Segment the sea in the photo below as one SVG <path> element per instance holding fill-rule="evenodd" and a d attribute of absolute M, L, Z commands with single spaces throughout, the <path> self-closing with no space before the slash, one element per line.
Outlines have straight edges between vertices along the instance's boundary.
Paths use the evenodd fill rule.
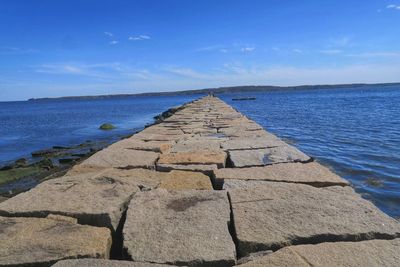
<path fill-rule="evenodd" d="M 382 211 L 395 218 L 400 218 L 400 86 L 370 86 L 359 88 L 355 87 L 341 88 L 302 90 L 288 90 L 265 92 L 251 92 L 219 94 L 217 96 L 257 123 L 307 154 L 350 182 L 356 191 L 379 207 Z M 176 96 L 143 96 L 100 99 L 59 99 L 39 101 L 0 102 L 0 166 L 22 157 L 28 157 L 32 151 L 49 148 L 53 146 L 73 146 L 89 140 L 111 142 L 141 129 L 147 124 L 153 122 L 153 117 L 169 108 L 196 99 L 202 95 L 180 95 Z M 117 128 L 110 131 L 98 130 L 102 123 L 113 123 Z M 254 96 L 255 100 L 237 101 L 232 99 Z"/>

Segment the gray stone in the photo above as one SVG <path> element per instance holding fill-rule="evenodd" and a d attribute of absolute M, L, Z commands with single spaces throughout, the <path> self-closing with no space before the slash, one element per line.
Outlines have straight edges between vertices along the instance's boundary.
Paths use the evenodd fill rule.
<path fill-rule="evenodd" d="M 312 160 L 312 159 L 294 147 L 287 145 L 277 147 L 264 149 L 243 150 L 239 150 L 229 151 L 229 157 L 234 167 L 240 167 L 261 166 L 279 163 L 308 162 Z"/>
<path fill-rule="evenodd" d="M 109 229 L 76 224 L 65 221 L 42 218 L 12 218 L 0 217 L 0 266 L 49 266 L 56 261 L 68 258 L 108 258 L 112 241 Z"/>
<path fill-rule="evenodd" d="M 375 240 L 356 242 L 347 242 L 325 243 L 314 245 L 303 245 L 286 247 L 273 253 L 259 258 L 241 265 L 241 267 L 262 267 L 266 266 L 275 267 L 287 266 L 296 267 L 335 267 L 339 266 L 356 267 L 360 266 L 369 267 L 376 267 L 380 266 L 393 267 L 398 266 L 400 261 L 400 238 L 393 240 Z"/>
<path fill-rule="evenodd" d="M 80 164 L 83 165 L 96 166 L 103 167 L 126 168 L 142 168 L 155 169 L 155 163 L 158 158 L 159 154 L 154 152 L 129 149 L 105 149 L 100 151 L 93 155 L 82 163 Z"/>
<path fill-rule="evenodd" d="M 108 169 L 104 170 L 99 173 L 85 173 L 81 175 L 72 175 L 50 180 L 42 183 L 29 191 L 18 195 L 4 202 L 0 203 L 0 215 L 7 216 L 21 216 L 44 217 L 51 213 L 64 215 L 77 218 L 79 223 L 97 226 L 104 226 L 116 231 L 117 227 L 124 211 L 134 193 L 139 191 L 142 187 L 152 188 L 157 187 L 165 173 L 159 173 L 154 171 L 141 169 L 125 170 Z"/>
<path fill-rule="evenodd" d="M 157 163 L 157 165 L 164 165 L 162 164 L 171 165 L 216 165 L 219 167 L 225 167 L 226 160 L 227 156 L 226 153 L 222 151 L 199 151 L 187 152 L 173 153 L 161 154 Z"/>
<path fill-rule="evenodd" d="M 296 183 L 303 183 L 318 187 L 332 186 L 335 185 L 346 186 L 350 184 L 347 181 L 332 172 L 327 168 L 316 162 L 309 163 L 294 163 L 276 164 L 260 167 L 238 168 L 229 168 L 219 169 L 214 171 L 214 176 L 217 184 L 230 183 L 230 185 L 234 185 L 234 180 L 268 181 Z"/>
<path fill-rule="evenodd" d="M 156 166 L 156 170 L 159 171 L 165 172 L 173 170 L 177 170 L 194 171 L 201 172 L 207 175 L 211 176 L 214 170 L 218 169 L 217 165 L 215 164 L 203 165 L 197 164 L 189 165 L 169 164 L 161 164 L 157 163 Z"/>
<path fill-rule="evenodd" d="M 285 183 L 265 182 L 266 186 L 260 186 L 229 190 L 238 243 L 239 255 L 244 256 L 253 252 L 280 248 L 288 245 L 332 241 L 352 241 L 379 238 L 394 238 L 400 235 L 400 224 L 376 208 L 372 203 L 363 199 L 349 187 L 336 187 L 317 188 L 306 185 Z"/>
<path fill-rule="evenodd" d="M 174 267 L 174 265 L 155 264 L 151 263 L 146 263 L 127 261 L 112 260 L 94 259 L 76 259 L 74 260 L 66 260 L 60 261 L 53 265 L 53 267 Z"/>
<path fill-rule="evenodd" d="M 255 138 L 239 138 L 233 139 L 226 141 L 221 144 L 222 149 L 227 150 L 245 150 L 254 149 L 269 148 L 281 146 L 286 145 L 284 142 L 276 137 L 259 137 Z"/>
<path fill-rule="evenodd" d="M 134 261 L 175 264 L 180 265 L 185 264 L 191 266 L 232 266 L 235 262 L 235 246 L 230 235 L 228 228 L 230 221 L 230 208 L 227 196 L 225 192 L 192 190 L 184 191 L 169 191 L 162 189 L 158 189 L 147 192 L 142 192 L 135 195 L 130 203 L 124 228 L 124 246 Z"/>

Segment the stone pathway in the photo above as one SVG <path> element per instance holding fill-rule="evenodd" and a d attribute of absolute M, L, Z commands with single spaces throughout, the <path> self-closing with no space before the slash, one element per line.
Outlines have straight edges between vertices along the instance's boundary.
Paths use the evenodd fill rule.
<path fill-rule="evenodd" d="M 43 182 L 33 189 L 0 203 L 0 266 L 110 266 L 156 267 L 162 266 L 400 266 L 400 223 L 386 215 L 353 191 L 348 182 L 297 149 L 287 144 L 215 97 L 205 97 L 179 107 L 173 116 L 99 152 L 75 167 L 62 177 Z"/>

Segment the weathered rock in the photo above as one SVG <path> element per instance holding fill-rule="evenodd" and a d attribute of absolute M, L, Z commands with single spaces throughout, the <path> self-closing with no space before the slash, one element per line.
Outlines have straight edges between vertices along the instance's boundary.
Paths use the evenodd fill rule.
<path fill-rule="evenodd" d="M 79 223 L 107 227 L 115 231 L 123 214 L 132 196 L 143 187 L 150 188 L 157 187 L 164 173 L 158 173 L 154 171 L 141 169 L 125 170 L 108 169 L 98 172 L 88 172 L 81 175 L 68 175 L 64 177 L 50 180 L 42 183 L 36 187 L 25 193 L 20 194 L 4 202 L 0 203 L 0 215 L 7 216 L 21 216 L 44 217 L 51 213 L 73 217 L 78 219 Z"/>
<path fill-rule="evenodd" d="M 294 147 L 287 145 L 277 147 L 264 149 L 243 150 L 239 150 L 229 151 L 229 156 L 232 163 L 234 167 L 240 167 L 261 166 L 279 163 L 302 162 L 304 163 L 312 160 L 312 159 Z"/>
<path fill-rule="evenodd" d="M 316 188 L 308 185 L 268 182 L 263 186 L 229 190 L 238 243 L 239 255 L 244 256 L 252 252 L 281 248 L 288 245 L 331 241 L 352 241 L 386 237 L 393 238 L 400 235 L 400 224 L 396 221 L 377 209 L 373 204 L 363 199 L 349 187 L 338 187 Z"/>
<path fill-rule="evenodd" d="M 126 168 L 142 168 L 155 169 L 155 163 L 158 158 L 159 154 L 154 152 L 148 151 L 144 151 L 129 149 L 105 149 L 98 152 L 83 162 L 82 165 L 87 165 L 103 167 Z"/>
<path fill-rule="evenodd" d="M 226 141 L 221 144 L 221 147 L 225 150 L 245 150 L 254 149 L 269 148 L 281 146 L 286 145 L 283 141 L 278 138 L 274 136 L 269 137 L 265 136 L 267 137 L 247 138 L 241 138 L 233 139 Z"/>
<path fill-rule="evenodd" d="M 156 264 L 150 263 L 146 263 L 127 261 L 108 260 L 98 259 L 77 259 L 73 260 L 65 260 L 57 262 L 53 267 L 174 267 L 174 265 Z"/>
<path fill-rule="evenodd" d="M 99 129 L 104 130 L 111 130 L 116 128 L 113 124 L 107 123 L 102 124 L 99 128 Z"/>
<path fill-rule="evenodd" d="M 189 165 L 169 164 L 161 164 L 157 163 L 156 166 L 156 170 L 158 171 L 167 172 L 173 170 L 193 171 L 197 172 L 201 172 L 205 174 L 210 176 L 212 175 L 214 170 L 218 169 L 217 165 L 215 164 L 203 165 L 197 164 Z"/>
<path fill-rule="evenodd" d="M 161 154 L 157 163 L 158 164 L 168 164 L 191 165 L 197 165 L 195 164 L 206 165 L 214 164 L 220 167 L 224 167 L 226 160 L 227 156 L 225 152 L 207 151 L 201 151 L 197 152 L 189 152 L 173 153 Z"/>
<path fill-rule="evenodd" d="M 169 172 L 167 176 L 161 180 L 161 182 L 158 188 L 162 188 L 170 190 L 187 190 L 191 189 L 198 190 L 213 190 L 213 188 L 209 177 L 203 174 L 198 172 L 182 171 L 178 171 L 174 170 L 174 171 Z"/>
<path fill-rule="evenodd" d="M 235 262 L 235 246 L 229 233 L 228 226 L 230 222 L 230 209 L 228 199 L 225 192 L 192 190 L 186 191 L 168 191 L 161 189 L 145 192 L 141 192 L 135 195 L 130 203 L 124 228 L 124 245 L 134 261 L 145 262 L 163 263 L 194 266 L 232 266 Z"/>
<path fill-rule="evenodd" d="M 221 185 L 224 181 L 231 180 L 243 180 L 266 181 L 286 182 L 293 183 L 302 183 L 320 187 L 336 185 L 345 186 L 350 184 L 347 181 L 338 176 L 325 167 L 316 162 L 306 163 L 307 164 L 299 163 L 294 163 L 276 164 L 260 167 L 238 168 L 229 168 L 219 169 L 214 171 L 214 176 L 217 184 Z"/>
<path fill-rule="evenodd" d="M 41 218 L 12 218 L 0 217 L 0 266 L 49 266 L 56 261 L 67 258 L 84 258 L 88 257 L 95 258 L 108 258 L 112 241 L 109 229 L 84 225 L 80 225 L 64 221 Z"/>
<path fill-rule="evenodd" d="M 195 153 L 198 151 L 211 151 L 222 152 L 220 148 L 220 143 L 222 143 L 218 140 L 213 139 L 211 140 L 207 140 L 206 138 L 202 139 L 196 139 L 198 138 L 194 139 L 185 140 L 175 143 L 170 150 L 171 153 L 187 152 L 191 152 Z"/>
<path fill-rule="evenodd" d="M 5 197 L 0 196 L 0 203 L 5 201 L 8 200 L 8 199 L 9 198 Z"/>
<path fill-rule="evenodd" d="M 168 151 L 175 142 L 171 141 L 151 141 L 145 142 L 139 139 L 133 137 L 131 138 L 125 139 L 116 143 L 112 144 L 109 148 L 116 149 L 129 149 L 136 150 L 151 151 L 159 153 L 164 153 Z"/>
<path fill-rule="evenodd" d="M 286 247 L 271 254 L 259 258 L 253 261 L 248 262 L 239 266 L 244 267 L 261 267 L 265 266 L 276 267 L 286 266 L 297 267 L 308 267 L 312 266 L 319 267 L 330 267 L 343 266 L 354 267 L 363 266 L 367 267 L 384 266 L 398 266 L 400 261 L 400 238 L 393 240 L 375 240 L 356 242 L 347 242 L 325 243 L 314 245 L 303 245 Z"/>

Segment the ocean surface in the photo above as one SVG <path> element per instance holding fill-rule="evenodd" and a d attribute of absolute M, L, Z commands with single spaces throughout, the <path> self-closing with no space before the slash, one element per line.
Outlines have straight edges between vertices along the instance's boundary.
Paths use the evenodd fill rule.
<path fill-rule="evenodd" d="M 260 93 L 222 94 L 217 96 L 260 124 L 267 130 L 279 136 L 351 182 L 356 191 L 373 202 L 386 213 L 396 218 L 400 218 L 400 87 L 347 88 L 320 90 L 285 91 Z M 114 140 L 143 128 L 145 124 L 152 122 L 154 116 L 173 106 L 179 105 L 199 97 L 199 94 L 189 96 L 158 97 L 131 97 L 112 99 L 84 100 L 55 100 L 39 102 L 0 102 L 0 165 L 24 156 L 28 156 L 32 151 L 48 148 L 54 145 L 66 146 L 79 144 L 88 140 Z M 101 124 L 106 122 L 114 123 L 118 129 L 106 132 L 98 129 Z M 255 101 L 232 101 L 237 97 L 256 97 Z"/>

